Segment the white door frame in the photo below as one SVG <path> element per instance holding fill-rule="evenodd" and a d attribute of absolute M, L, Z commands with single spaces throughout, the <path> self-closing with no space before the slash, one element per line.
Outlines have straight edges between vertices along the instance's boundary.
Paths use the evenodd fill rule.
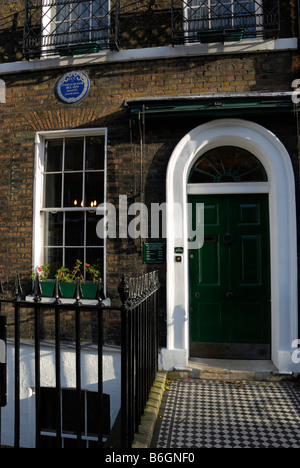
<path fill-rule="evenodd" d="M 297 284 L 297 244 L 295 190 L 294 174 L 289 154 L 277 137 L 267 129 L 255 123 L 238 119 L 223 119 L 209 122 L 194 129 L 181 140 L 174 150 L 169 162 L 167 176 L 167 347 L 161 351 L 161 367 L 165 369 L 182 368 L 188 366 L 189 350 L 189 294 L 188 271 L 188 217 L 187 198 L 188 194 L 269 193 L 271 273 L 271 306 L 272 336 L 271 340 L 272 360 L 281 373 L 299 370 L 299 366 L 292 363 L 293 341 L 297 339 L 298 329 Z M 254 155 L 261 161 L 268 175 L 268 183 L 246 183 L 188 184 L 189 174 L 194 164 L 201 155 L 217 146 L 239 146 Z M 183 207 L 182 225 L 178 231 L 178 221 L 174 215 L 179 204 Z M 175 261 L 175 247 L 182 247 L 183 253 L 180 262 Z"/>

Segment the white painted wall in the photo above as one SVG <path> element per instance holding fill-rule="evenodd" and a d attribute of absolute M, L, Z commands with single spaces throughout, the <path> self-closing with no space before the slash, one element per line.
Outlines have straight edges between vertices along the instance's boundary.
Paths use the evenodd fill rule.
<path fill-rule="evenodd" d="M 20 447 L 35 448 L 35 396 L 34 392 L 35 382 L 35 372 L 34 347 L 33 343 L 24 341 L 21 345 L 20 356 Z M 120 408 L 121 394 L 121 354 L 119 348 L 109 347 L 104 349 L 103 364 L 103 381 L 104 393 L 110 394 L 111 408 L 111 424 L 113 424 Z M 2 409 L 2 437 L 0 442 L 4 445 L 13 446 L 14 442 L 14 342 L 7 342 L 7 367 L 8 403 L 6 407 Z M 82 349 L 81 359 L 82 389 L 96 392 L 98 388 L 97 350 L 91 346 Z M 62 388 L 76 388 L 75 357 L 75 347 L 66 345 L 61 348 L 61 382 Z M 55 350 L 52 344 L 41 344 L 41 386 L 50 387 L 55 387 Z"/>

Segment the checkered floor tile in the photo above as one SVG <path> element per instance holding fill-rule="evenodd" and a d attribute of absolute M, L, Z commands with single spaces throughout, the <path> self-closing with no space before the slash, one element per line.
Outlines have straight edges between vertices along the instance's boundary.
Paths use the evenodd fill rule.
<path fill-rule="evenodd" d="M 152 448 L 300 448 L 300 392 L 292 382 L 273 383 L 212 381 L 187 379 L 174 381 L 164 396 L 152 443 Z"/>

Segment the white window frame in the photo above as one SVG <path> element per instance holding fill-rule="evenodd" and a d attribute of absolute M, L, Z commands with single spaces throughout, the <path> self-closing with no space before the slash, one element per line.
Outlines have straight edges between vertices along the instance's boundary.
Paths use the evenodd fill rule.
<path fill-rule="evenodd" d="M 189 21 L 189 10 L 197 9 L 201 8 L 199 4 L 195 5 L 195 0 L 186 0 L 183 6 L 184 11 L 183 13 L 185 21 Z M 262 25 L 259 25 L 258 16 L 262 14 L 262 8 L 261 6 L 262 0 L 248 0 L 249 2 L 253 2 L 256 4 L 260 3 L 260 7 L 256 8 L 255 14 L 256 16 L 256 31 L 264 29 Z M 235 20 L 234 15 L 234 4 L 235 0 L 231 0 L 230 5 L 232 17 L 231 18 L 231 28 L 238 28 L 239 26 L 234 24 Z M 205 31 L 213 30 L 219 28 L 212 25 L 211 13 L 209 16 L 207 19 L 209 26 Z M 187 41 L 195 32 L 188 31 L 187 28 L 188 23 L 184 23 L 185 34 L 184 32 Z M 213 7 L 211 5 L 214 0 L 206 0 L 207 7 L 210 12 Z M 197 18 L 191 21 L 197 22 Z M 246 4 L 246 0 L 242 0 L 245 2 Z M 198 30 L 201 31 L 201 28 Z M 203 7 L 204 9 L 204 4 Z"/>
<path fill-rule="evenodd" d="M 92 129 L 66 130 L 39 132 L 36 133 L 35 144 L 35 176 L 34 180 L 33 227 L 33 271 L 44 262 L 44 211 L 55 211 L 43 208 L 44 193 L 44 176 L 45 150 L 45 142 L 48 140 L 54 140 L 60 138 L 70 138 L 94 136 L 104 136 L 105 143 L 104 154 L 104 203 L 106 203 L 107 189 L 107 128 L 94 128 Z M 103 239 L 103 264 L 103 282 L 104 292 L 106 295 L 106 239 Z M 92 208 L 79 208 L 67 208 L 67 211 L 87 211 Z"/>
<path fill-rule="evenodd" d="M 46 52 L 56 46 L 63 46 L 68 45 L 68 41 L 60 43 L 55 44 L 49 43 L 48 38 L 50 36 L 55 35 L 55 31 L 57 27 L 58 23 L 69 22 L 73 22 L 74 25 L 77 20 L 68 20 L 60 22 L 56 21 L 56 5 L 54 4 L 52 5 L 44 5 L 42 8 L 42 44 L 41 51 Z M 89 41 L 84 41 L 78 40 L 78 43 L 83 42 L 83 43 L 94 42 L 99 42 L 103 43 L 105 41 L 107 44 L 107 49 L 109 46 L 107 37 L 96 41 L 94 41 L 90 35 Z M 110 10 L 110 0 L 107 0 L 107 14 Z M 71 31 L 67 32 L 66 30 L 65 34 L 66 38 L 72 33 Z M 110 14 L 108 14 L 108 29 L 110 26 Z M 88 20 L 89 23 L 94 19 L 90 16 Z M 91 8 L 91 4 L 93 0 L 87 0 L 90 4 L 90 10 Z M 83 18 L 79 17 L 78 20 L 83 22 Z M 78 31 L 78 34 L 82 33 L 83 34 L 86 32 L 82 31 Z M 73 3 L 66 3 L 66 5 L 70 5 L 70 9 L 72 4 Z M 99 14 L 98 17 L 102 17 Z"/>

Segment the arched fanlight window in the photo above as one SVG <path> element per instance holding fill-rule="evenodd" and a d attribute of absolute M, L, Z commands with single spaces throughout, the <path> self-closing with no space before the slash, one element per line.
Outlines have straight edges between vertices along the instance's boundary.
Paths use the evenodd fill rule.
<path fill-rule="evenodd" d="M 222 146 L 209 151 L 200 157 L 193 167 L 189 177 L 189 183 L 206 183 L 251 182 L 263 182 L 268 180 L 266 172 L 260 161 L 247 150 L 232 146 Z"/>

